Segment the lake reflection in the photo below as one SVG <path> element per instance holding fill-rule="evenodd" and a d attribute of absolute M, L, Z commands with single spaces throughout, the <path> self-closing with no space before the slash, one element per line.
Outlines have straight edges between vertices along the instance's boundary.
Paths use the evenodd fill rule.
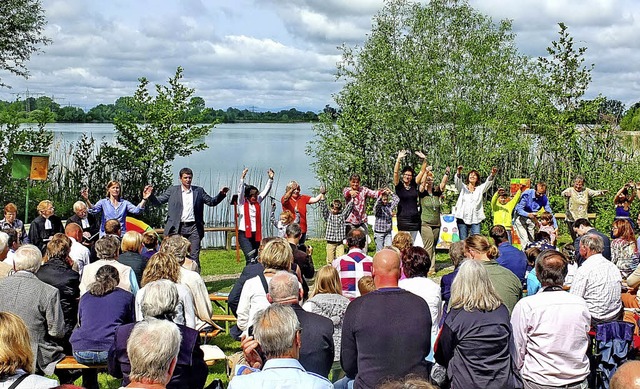
<path fill-rule="evenodd" d="M 277 216 L 281 210 L 279 199 L 283 195 L 286 184 L 292 179 L 297 180 L 301 186 L 303 194 L 315 195 L 320 184 L 313 175 L 311 167 L 313 159 L 304 153 L 308 143 L 313 137 L 313 123 L 297 123 L 293 124 L 218 124 L 204 140 L 209 148 L 186 157 L 179 157 L 173 162 L 174 184 L 179 184 L 178 171 L 184 166 L 190 167 L 194 172 L 194 185 L 202 186 L 209 194 L 214 195 L 223 186 L 231 187 L 230 194 L 236 193 L 240 174 L 245 166 L 250 169 L 247 178 L 247 182 L 261 188 L 266 181 L 268 168 L 272 168 L 276 173 L 273 187 L 270 194 L 278 200 Z M 55 132 L 57 144 L 67 144 L 77 141 L 83 133 L 91 134 L 99 142 L 103 139 L 108 142 L 112 142 L 114 138 L 114 126 L 110 124 L 77 124 L 55 123 L 46 127 Z M 316 225 L 315 212 L 310 210 L 309 236 L 315 236 Z M 264 215 L 270 207 L 263 207 Z M 54 161 L 56 152 L 51 154 Z"/>

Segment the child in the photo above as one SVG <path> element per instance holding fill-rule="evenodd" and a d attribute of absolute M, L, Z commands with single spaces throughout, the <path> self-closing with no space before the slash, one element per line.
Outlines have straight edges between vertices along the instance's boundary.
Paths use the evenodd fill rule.
<path fill-rule="evenodd" d="M 276 222 L 275 215 L 276 204 L 275 201 L 272 205 L 272 209 L 270 215 L 270 220 L 272 224 L 278 231 L 277 236 L 286 239 L 286 230 L 287 226 L 294 222 L 294 216 L 291 211 L 285 210 L 280 214 L 278 222 L 277 220 Z"/>
<path fill-rule="evenodd" d="M 374 205 L 375 224 L 374 227 L 374 238 L 376 245 L 376 251 L 380 251 L 383 247 L 392 245 L 392 210 L 396 207 L 399 202 L 399 197 L 389 189 L 385 188 L 381 192 Z"/>
<path fill-rule="evenodd" d="M 553 225 L 553 215 L 548 212 L 543 212 L 538 218 L 540 224 L 539 231 L 547 232 L 550 237 L 550 241 L 551 245 L 556 246 L 556 240 L 558 231 Z"/>
<path fill-rule="evenodd" d="M 326 232 L 325 237 L 327 242 L 326 249 L 327 254 L 326 258 L 327 264 L 331 265 L 336 257 L 344 256 L 344 247 L 343 242 L 345 238 L 345 220 L 352 212 L 354 204 L 351 200 L 342 211 L 342 202 L 336 199 L 332 201 L 331 207 L 330 211 L 327 205 L 323 193 L 320 204 L 321 213 L 326 222 Z"/>
<path fill-rule="evenodd" d="M 358 280 L 358 284 L 357 284 L 359 292 L 360 292 L 360 296 L 363 296 L 377 289 L 376 287 L 372 276 L 363 276 Z"/>
<path fill-rule="evenodd" d="M 493 225 L 500 225 L 504 226 L 507 232 L 509 240 L 509 243 L 512 243 L 512 225 L 513 211 L 519 200 L 521 193 L 521 188 L 516 192 L 513 198 L 510 199 L 507 191 L 501 187 L 493 196 L 491 202 L 491 207 L 493 214 Z"/>
<path fill-rule="evenodd" d="M 157 234 L 153 231 L 147 231 L 142 234 L 142 240 L 143 246 L 140 255 L 147 260 L 154 254 L 158 251 L 158 238 Z"/>

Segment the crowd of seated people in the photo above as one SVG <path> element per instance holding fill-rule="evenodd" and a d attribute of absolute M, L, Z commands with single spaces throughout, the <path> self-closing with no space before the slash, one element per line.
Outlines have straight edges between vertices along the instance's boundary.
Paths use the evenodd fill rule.
<path fill-rule="evenodd" d="M 312 252 L 301 244 L 305 232 L 295 221 L 288 224 L 284 238 L 264 236 L 229 297 L 229 305 L 238 318 L 236 336 L 241 342 L 247 365 L 238 365 L 236 375 L 257 374 L 250 379 L 231 379 L 232 387 L 245 387 L 244 383 L 268 382 L 275 387 L 291 379 L 285 367 L 299 380 L 323 387 L 347 388 L 410 387 L 473 388 L 585 388 L 592 384 L 593 368 L 588 361 L 593 340 L 588 336 L 598 325 L 620 321 L 638 322 L 633 309 L 640 309 L 636 290 L 640 285 L 638 245 L 630 218 L 620 216 L 613 223 L 610 235 L 594 228 L 584 212 L 584 200 L 607 192 L 586 190 L 583 179 L 563 193 L 570 201 L 573 242 L 558 249 L 557 222 L 550 209 L 544 182 L 524 191 L 515 204 L 513 226 L 493 225 L 487 237 L 476 233 L 476 223 L 470 223 L 467 239 L 451 244 L 449 254 L 454 271 L 442 276 L 439 284 L 431 278 L 435 266 L 431 251 L 413 243 L 420 232 L 415 228 L 397 233 L 391 244 L 368 254 L 367 230 L 361 226 L 368 198 L 391 194 L 388 190 L 372 191 L 355 184 L 345 190 L 346 205 L 357 210 L 346 223 L 351 227 L 345 235 L 346 250 L 328 265 L 314 270 Z M 95 208 L 81 202 L 74 204 L 74 214 L 64 228 L 51 202 L 46 200 L 38 205 L 39 216 L 31 224 L 28 235 L 16 216 L 16 206 L 6 205 L 0 242 L 0 341 L 22 352 L 0 354 L 0 365 L 12 366 L 0 372 L 0 388 L 21 378 L 49 388 L 57 383 L 37 375 L 56 375 L 60 383 L 73 383 L 79 372 L 55 368 L 66 354 L 87 365 L 109 365 L 109 373 L 129 384 L 132 369 L 128 342 L 137 322 L 172 321 L 180 334 L 180 350 L 164 386 L 204 388 L 207 372 L 197 333 L 214 327 L 210 298 L 196 262 L 190 258 L 191 242 L 181 235 L 166 236 L 159 248 L 156 235 L 123 230 L 122 219 L 106 220 L 97 228 L 97 219 L 89 217 Z M 98 387 L 95 370 L 82 371 L 84 387 Z M 274 328 L 271 320 L 286 321 L 286 326 Z M 520 248 L 512 243 L 514 235 L 522 238 Z M 116 191 L 107 198 L 120 201 Z M 283 374 L 265 374 L 281 368 Z M 464 186 L 471 194 L 478 188 Z M 3 338 L 10 324 L 10 338 Z M 487 181 L 495 180 L 495 170 Z"/>

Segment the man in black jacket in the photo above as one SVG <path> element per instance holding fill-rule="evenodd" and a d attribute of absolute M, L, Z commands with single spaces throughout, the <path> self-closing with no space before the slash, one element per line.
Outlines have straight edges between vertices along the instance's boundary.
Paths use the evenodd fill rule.
<path fill-rule="evenodd" d="M 205 204 L 212 207 L 217 205 L 225 198 L 228 191 L 228 187 L 223 187 L 219 193 L 214 197 L 209 196 L 203 188 L 191 185 L 193 174 L 191 168 L 182 168 L 179 173 L 181 184 L 169 187 L 165 192 L 157 197 L 153 193 L 149 198 L 150 204 L 156 206 L 163 204 L 168 203 L 168 216 L 164 231 L 164 236 L 179 234 L 190 240 L 191 246 L 191 259 L 195 261 L 200 265 L 199 260 L 200 245 L 201 241 L 204 236 L 204 220 L 203 213 Z"/>

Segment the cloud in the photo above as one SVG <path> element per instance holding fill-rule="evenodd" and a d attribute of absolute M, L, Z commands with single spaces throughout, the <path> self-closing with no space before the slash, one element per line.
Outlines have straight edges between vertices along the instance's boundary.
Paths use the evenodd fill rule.
<path fill-rule="evenodd" d="M 134 93 L 139 77 L 145 76 L 153 83 L 165 83 L 179 65 L 185 68 L 185 82 L 214 109 L 235 106 L 256 106 L 262 108 L 296 107 L 318 111 L 331 102 L 331 95 L 339 91 L 342 83 L 335 80 L 336 64 L 340 59 L 339 46 L 344 43 L 349 46 L 362 45 L 371 29 L 373 18 L 383 5 L 383 0 L 218 0 L 214 2 L 201 0 L 157 1 L 152 0 L 93 2 L 82 0 L 42 0 L 49 23 L 45 33 L 54 40 L 44 53 L 34 56 L 28 65 L 31 72 L 29 81 L 1 73 L 1 79 L 14 86 L 14 90 L 0 90 L 0 99 L 12 100 L 11 92 L 30 90 L 66 98 L 65 102 L 85 107 L 114 102 L 118 97 Z M 640 62 L 640 11 L 634 0 L 472 0 L 470 4 L 495 20 L 512 19 L 518 50 L 531 57 L 546 55 L 545 48 L 558 37 L 558 21 L 566 22 L 577 46 L 587 46 L 586 62 L 596 64 L 588 96 L 604 95 L 630 104 L 640 99 L 640 76 L 635 64 Z"/>

